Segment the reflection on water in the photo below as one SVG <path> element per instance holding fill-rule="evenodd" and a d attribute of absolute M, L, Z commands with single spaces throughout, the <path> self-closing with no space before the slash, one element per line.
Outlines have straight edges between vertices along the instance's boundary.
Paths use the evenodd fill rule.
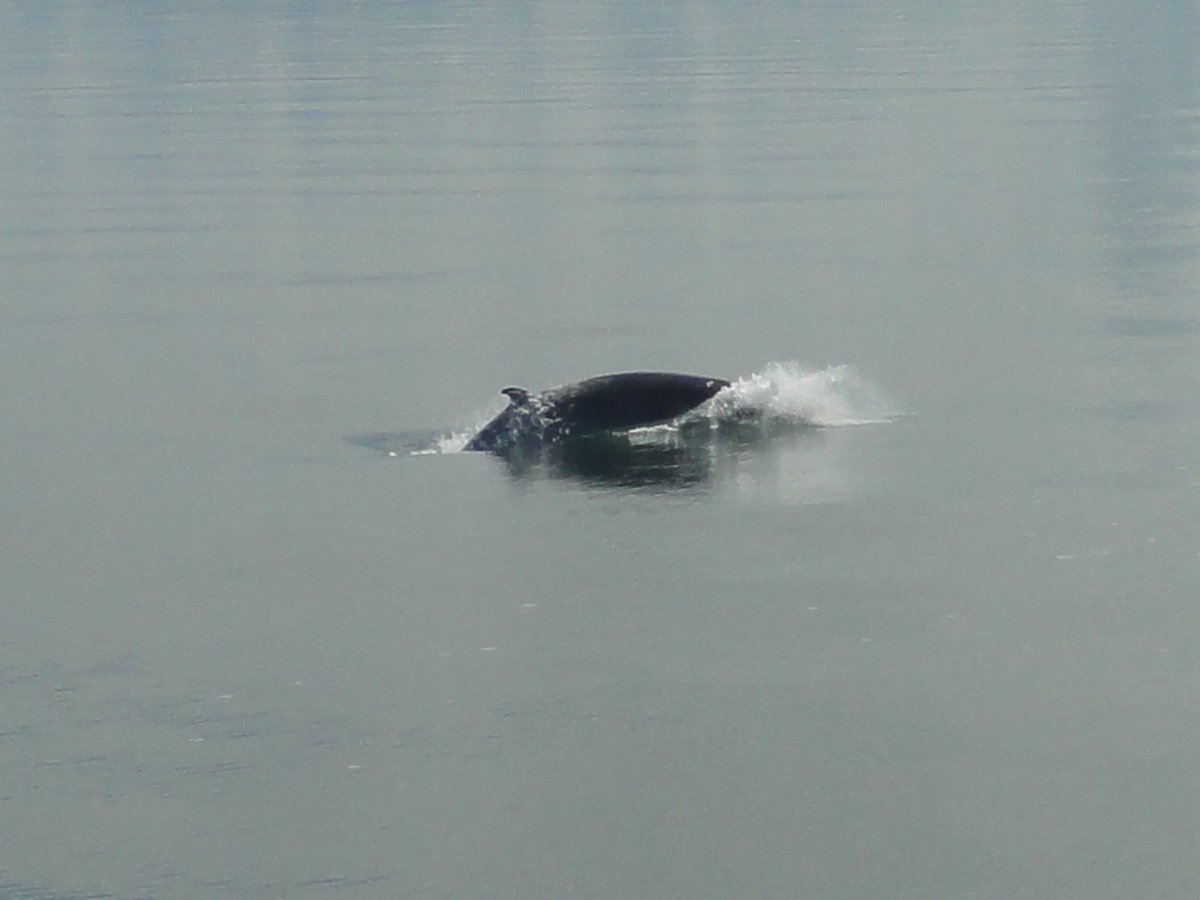
<path fill-rule="evenodd" d="M 1088 45 L 1090 62 L 1098 78 L 1111 87 L 1102 98 L 1105 109 L 1102 118 L 1105 178 L 1096 187 L 1104 211 L 1112 259 L 1102 266 L 1128 309 L 1177 309 L 1194 287 L 1185 264 L 1200 256 L 1200 161 L 1195 152 L 1200 139 L 1200 81 L 1197 62 L 1200 57 L 1200 4 L 1170 3 L 1157 6 L 1151 14 L 1136 4 L 1101 2 L 1091 11 L 1097 38 Z"/>
<path fill-rule="evenodd" d="M 650 442 L 635 441 L 625 434 L 599 434 L 585 437 L 571 438 L 541 447 L 527 450 L 519 449 L 503 457 L 508 473 L 516 478 L 545 477 L 578 482 L 588 487 L 662 490 L 695 489 L 709 484 L 713 476 L 717 448 L 714 442 L 694 440 L 681 436 L 675 439 Z"/>
<path fill-rule="evenodd" d="M 723 496 L 786 504 L 827 502 L 853 494 L 856 480 L 846 457 L 858 428 L 832 429 L 776 419 L 737 423 L 701 419 L 676 427 L 664 427 L 626 433 L 606 433 L 572 437 L 543 445 L 519 446 L 495 457 L 509 477 L 521 482 L 552 481 L 573 484 L 589 490 L 694 493 L 717 492 Z M 435 433 L 396 433 L 348 435 L 345 442 L 420 466 L 424 457 L 437 454 L 442 435 Z"/>
<path fill-rule="evenodd" d="M 1090 377 L 1097 387 L 1094 408 L 1100 415 L 1145 427 L 1147 423 L 1185 423 L 1195 417 L 1182 414 L 1198 390 L 1196 288 L 1200 274 L 1200 19 L 1200 4 L 1180 2 L 1157 5 L 1152 12 L 1138 4 L 1105 1 L 1089 8 L 1093 38 L 1087 45 L 1087 60 L 1096 78 L 1109 87 L 1099 98 L 1099 164 L 1103 175 L 1093 183 L 1094 203 L 1100 214 L 1102 249 L 1094 265 L 1109 297 L 1097 310 L 1097 332 L 1106 339 L 1097 354 Z"/>

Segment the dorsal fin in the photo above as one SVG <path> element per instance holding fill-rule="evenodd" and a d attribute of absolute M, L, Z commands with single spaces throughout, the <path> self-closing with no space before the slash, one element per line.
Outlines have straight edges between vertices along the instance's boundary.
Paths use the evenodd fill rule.
<path fill-rule="evenodd" d="M 528 402 L 530 395 L 528 390 L 518 387 L 506 387 L 500 392 L 508 397 L 512 405 L 522 405 Z"/>

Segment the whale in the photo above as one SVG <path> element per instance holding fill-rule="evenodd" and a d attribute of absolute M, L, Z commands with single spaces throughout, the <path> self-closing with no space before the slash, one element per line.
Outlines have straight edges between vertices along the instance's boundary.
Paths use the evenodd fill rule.
<path fill-rule="evenodd" d="M 521 387 L 507 387 L 500 392 L 510 400 L 508 406 L 485 425 L 466 444 L 464 450 L 504 454 L 523 449 L 531 449 L 570 437 L 626 430 L 669 422 L 696 408 L 730 385 L 729 381 L 720 378 L 665 372 L 626 372 L 597 376 L 535 394 Z"/>

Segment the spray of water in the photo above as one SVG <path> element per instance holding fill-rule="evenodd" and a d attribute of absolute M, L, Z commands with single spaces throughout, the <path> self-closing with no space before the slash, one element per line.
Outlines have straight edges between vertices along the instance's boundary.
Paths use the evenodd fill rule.
<path fill-rule="evenodd" d="M 462 452 L 473 434 L 477 432 L 478 428 L 459 431 L 454 431 L 436 437 L 432 446 L 424 452 L 431 453 L 455 453 Z M 479 428 L 488 420 L 484 419 L 479 424 Z"/>
<path fill-rule="evenodd" d="M 771 362 L 760 372 L 741 377 L 712 400 L 706 414 L 718 424 L 754 421 L 801 426 L 835 427 L 889 422 L 896 414 L 892 403 L 862 378 L 852 366 L 843 365 L 814 370 L 804 368 L 793 362 Z"/>

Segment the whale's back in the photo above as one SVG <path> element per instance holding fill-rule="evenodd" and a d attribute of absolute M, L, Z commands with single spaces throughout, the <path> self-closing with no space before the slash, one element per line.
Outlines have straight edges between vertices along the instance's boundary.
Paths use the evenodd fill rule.
<path fill-rule="evenodd" d="M 722 379 L 673 373 L 633 372 L 594 377 L 547 393 L 543 396 L 554 417 L 572 432 L 618 430 L 641 427 L 673 420 L 708 400 L 730 383 Z"/>
<path fill-rule="evenodd" d="M 670 421 L 695 408 L 729 385 L 727 380 L 685 374 L 650 372 L 632 372 L 598 376 L 550 390 L 535 397 L 522 389 L 510 388 L 504 390 L 511 403 L 468 442 L 465 449 L 503 452 L 511 447 L 549 440 L 569 434 L 578 435 L 596 432 L 625 430 Z"/>

